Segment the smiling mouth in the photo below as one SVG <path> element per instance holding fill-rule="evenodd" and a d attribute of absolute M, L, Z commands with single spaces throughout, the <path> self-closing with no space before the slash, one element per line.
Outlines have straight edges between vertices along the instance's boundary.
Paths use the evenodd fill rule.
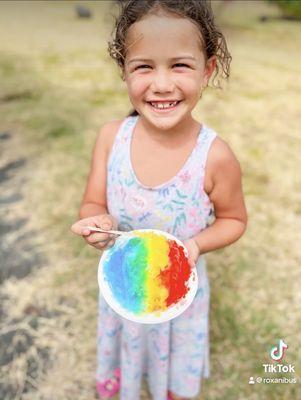
<path fill-rule="evenodd" d="M 170 110 L 176 108 L 176 107 L 181 101 L 182 100 L 177 101 L 177 100 L 173 101 L 166 101 L 162 102 L 158 101 L 151 101 L 147 102 L 153 109 L 161 111 L 164 110 Z"/>

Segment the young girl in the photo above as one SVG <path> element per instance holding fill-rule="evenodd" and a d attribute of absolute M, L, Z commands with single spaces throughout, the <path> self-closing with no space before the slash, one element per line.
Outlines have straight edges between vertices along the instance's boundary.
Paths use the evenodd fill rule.
<path fill-rule="evenodd" d="M 87 243 L 102 250 L 115 244 L 111 234 L 91 232 L 86 226 L 93 226 L 108 230 L 117 228 L 123 230 L 151 228 L 167 231 L 183 241 L 189 252 L 190 263 L 197 266 L 199 282 L 197 294 L 192 304 L 183 314 L 168 322 L 151 325 L 135 323 L 122 318 L 111 309 L 100 294 L 99 307 L 98 357 L 97 388 L 100 398 L 108 398 L 119 392 L 121 400 L 136 400 L 140 398 L 141 377 L 146 377 L 152 398 L 158 400 L 191 398 L 199 394 L 202 377 L 209 377 L 209 340 L 208 336 L 209 290 L 204 253 L 226 246 L 240 238 L 245 231 L 247 219 L 242 190 L 240 166 L 229 146 L 210 128 L 194 119 L 191 114 L 214 71 L 228 77 L 230 58 L 224 38 L 215 25 L 210 5 L 207 1 L 193 0 L 129 0 L 121 2 L 121 13 L 116 22 L 115 37 L 109 47 L 110 53 L 120 66 L 135 112 L 123 120 L 110 122 L 103 126 L 96 141 L 90 173 L 79 214 L 80 218 L 71 228 L 74 233 L 83 236 Z"/>

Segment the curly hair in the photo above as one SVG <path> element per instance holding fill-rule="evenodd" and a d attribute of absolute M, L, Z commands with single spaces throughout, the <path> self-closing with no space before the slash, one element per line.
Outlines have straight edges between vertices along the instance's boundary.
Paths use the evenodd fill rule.
<path fill-rule="evenodd" d="M 155 14 L 159 11 L 163 11 L 167 13 L 190 19 L 197 27 L 201 35 L 203 43 L 205 57 L 208 59 L 212 56 L 216 56 L 217 61 L 214 75 L 212 81 L 213 86 L 220 87 L 220 79 L 216 85 L 216 77 L 228 79 L 230 74 L 230 63 L 232 59 L 227 47 L 226 41 L 224 36 L 215 23 L 210 0 L 118 0 L 114 2 L 120 6 L 120 11 L 115 20 L 115 26 L 113 32 L 113 40 L 108 43 L 108 50 L 110 55 L 117 63 L 123 72 L 124 68 L 126 52 L 126 45 L 125 45 L 127 33 L 131 25 L 138 21 L 147 14 Z"/>

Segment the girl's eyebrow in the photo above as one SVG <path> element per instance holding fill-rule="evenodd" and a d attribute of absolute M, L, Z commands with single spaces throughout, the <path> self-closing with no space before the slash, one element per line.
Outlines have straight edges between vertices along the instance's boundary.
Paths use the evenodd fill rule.
<path fill-rule="evenodd" d="M 195 57 L 186 55 L 182 55 L 184 56 L 175 57 L 168 60 L 171 61 L 176 61 L 186 59 L 192 60 L 196 61 Z M 127 63 L 130 64 L 136 62 L 152 62 L 152 60 L 150 59 L 139 58 L 135 58 L 131 60 Z"/>

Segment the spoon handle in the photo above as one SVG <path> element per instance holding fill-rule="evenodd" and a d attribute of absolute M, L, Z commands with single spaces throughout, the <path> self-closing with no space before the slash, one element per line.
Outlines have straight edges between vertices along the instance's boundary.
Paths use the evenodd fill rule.
<path fill-rule="evenodd" d="M 84 227 L 92 231 L 95 231 L 105 233 L 113 234 L 118 235 L 122 235 L 130 233 L 128 232 L 113 230 L 105 230 L 100 228 L 89 226 Z"/>

